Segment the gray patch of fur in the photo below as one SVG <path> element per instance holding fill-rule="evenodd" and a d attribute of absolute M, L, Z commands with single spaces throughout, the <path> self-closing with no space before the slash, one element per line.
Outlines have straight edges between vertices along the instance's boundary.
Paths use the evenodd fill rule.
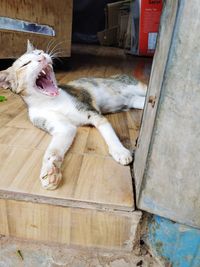
<path fill-rule="evenodd" d="M 85 78 L 87 77 L 83 78 L 81 78 L 77 80 L 81 85 L 82 81 L 84 85 L 86 81 L 87 82 L 91 84 L 96 87 L 98 87 L 98 83 L 93 79 L 95 78 L 89 77 Z"/>
<path fill-rule="evenodd" d="M 139 83 L 137 79 L 132 76 L 130 76 L 123 74 L 125 75 L 115 75 L 110 77 L 110 78 L 123 83 L 127 85 L 137 85 Z"/>
<path fill-rule="evenodd" d="M 99 112 L 95 107 L 93 103 L 93 101 L 92 97 L 89 92 L 84 89 L 85 88 L 76 87 L 69 85 L 59 85 L 59 87 L 67 93 L 74 98 L 76 107 L 79 111 L 93 111 L 91 112 L 99 113 Z"/>
<path fill-rule="evenodd" d="M 47 132 L 50 132 L 50 134 L 53 130 L 52 126 L 51 128 L 47 127 L 47 123 L 46 119 L 39 117 L 35 118 L 34 117 L 33 121 L 32 121 L 35 126 Z"/>

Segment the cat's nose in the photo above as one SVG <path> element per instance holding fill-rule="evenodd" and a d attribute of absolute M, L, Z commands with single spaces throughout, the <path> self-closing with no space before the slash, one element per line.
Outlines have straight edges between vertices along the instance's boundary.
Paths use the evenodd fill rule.
<path fill-rule="evenodd" d="M 38 62 L 42 62 L 46 61 L 46 57 L 43 55 L 42 54 L 38 60 Z"/>
<path fill-rule="evenodd" d="M 52 62 L 51 57 L 50 57 L 47 55 L 40 55 L 39 60 L 38 58 L 38 62 L 42 63 L 43 64 L 52 64 Z"/>

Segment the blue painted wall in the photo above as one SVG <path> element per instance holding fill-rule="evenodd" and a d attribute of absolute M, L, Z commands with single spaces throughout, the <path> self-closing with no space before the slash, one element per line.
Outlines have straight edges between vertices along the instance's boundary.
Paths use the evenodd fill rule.
<path fill-rule="evenodd" d="M 150 247 L 154 254 L 162 258 L 165 262 L 166 266 L 179 267 L 200 267 L 200 229 L 193 228 L 180 224 L 171 221 L 158 216 L 153 216 L 148 222 L 148 227 L 146 241 Z M 166 264 L 169 263 L 169 265 Z"/>

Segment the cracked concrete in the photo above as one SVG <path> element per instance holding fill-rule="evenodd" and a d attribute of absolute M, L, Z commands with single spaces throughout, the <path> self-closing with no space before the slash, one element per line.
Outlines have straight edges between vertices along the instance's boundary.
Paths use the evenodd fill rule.
<path fill-rule="evenodd" d="M 25 241 L 18 240 L 5 237 L 1 237 L 0 242 L 0 267 L 132 267 L 136 266 L 143 267 L 157 267 L 161 266 L 147 251 L 143 246 L 139 248 L 138 247 L 131 253 L 119 251 L 109 251 L 93 249 L 89 249 L 71 248 L 61 245 L 48 245 L 40 243 Z"/>

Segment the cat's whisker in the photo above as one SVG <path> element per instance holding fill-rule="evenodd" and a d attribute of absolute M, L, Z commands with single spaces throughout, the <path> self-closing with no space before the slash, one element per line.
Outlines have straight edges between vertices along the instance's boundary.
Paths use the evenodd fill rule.
<path fill-rule="evenodd" d="M 54 49 L 58 49 L 58 45 L 59 46 L 65 42 L 63 41 L 62 41 L 58 43 L 51 49 L 50 54 L 51 54 L 56 50 Z"/>
<path fill-rule="evenodd" d="M 46 52 L 48 55 L 53 45 L 55 44 L 56 40 L 55 39 L 51 39 L 48 44 L 47 47 Z"/>
<path fill-rule="evenodd" d="M 55 62 L 56 60 L 63 64 L 63 60 L 61 58 L 57 57 L 55 58 L 54 59 Z"/>
<path fill-rule="evenodd" d="M 52 55 L 51 54 L 56 50 L 54 49 L 57 49 L 60 44 L 64 42 L 62 42 L 56 43 L 56 40 L 53 40 L 53 43 L 52 41 L 48 49 L 48 54 Z"/>
<path fill-rule="evenodd" d="M 61 51 L 59 52 L 58 52 L 52 55 L 51 57 L 53 60 L 57 58 L 58 58 L 58 57 L 63 55 L 63 52 Z"/>
<path fill-rule="evenodd" d="M 52 49 L 53 46 L 56 45 L 57 40 L 55 39 L 54 38 L 50 44 L 50 47 L 48 48 Z"/>
<path fill-rule="evenodd" d="M 56 55 L 64 52 L 64 49 L 60 50 L 62 49 L 58 49 L 48 54 L 52 57 L 54 57 Z"/>
<path fill-rule="evenodd" d="M 65 50 L 60 50 L 58 51 L 57 51 L 52 54 L 50 54 L 51 58 L 54 59 L 55 57 L 63 55 L 63 52 L 64 54 Z"/>
<path fill-rule="evenodd" d="M 55 56 L 55 55 L 63 53 L 65 50 L 63 49 L 59 49 L 55 50 L 52 54 L 48 54 L 52 57 Z"/>
<path fill-rule="evenodd" d="M 57 49 L 54 49 L 54 51 L 51 51 L 50 54 L 54 54 L 56 52 L 64 50 L 64 49 L 58 47 Z"/>
<path fill-rule="evenodd" d="M 49 44 L 47 53 L 49 54 L 56 43 L 56 42 L 55 38 L 54 40 L 51 40 L 50 44 Z"/>
<path fill-rule="evenodd" d="M 48 41 L 45 53 L 47 53 L 48 55 L 49 50 L 49 46 L 52 40 L 52 39 Z"/>
<path fill-rule="evenodd" d="M 63 49 L 63 51 L 59 51 L 53 54 L 51 57 L 53 61 L 53 62 L 58 61 L 62 63 L 63 63 L 63 60 L 58 56 L 61 56 L 64 51 Z"/>

